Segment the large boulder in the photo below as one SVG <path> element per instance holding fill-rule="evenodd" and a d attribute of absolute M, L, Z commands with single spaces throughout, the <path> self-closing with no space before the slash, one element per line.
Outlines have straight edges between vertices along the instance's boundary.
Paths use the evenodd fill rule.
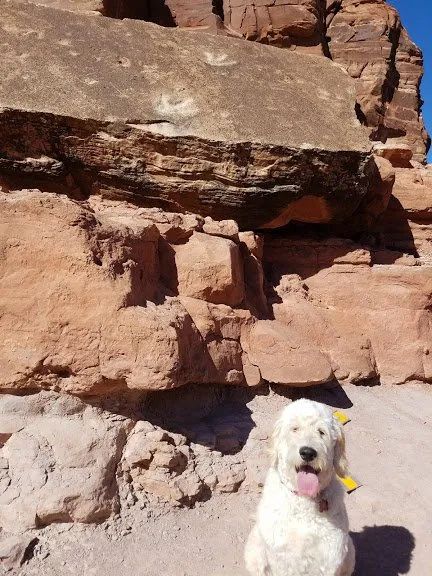
<path fill-rule="evenodd" d="M 264 0 L 258 2 L 250 0 L 143 0 L 139 2 L 132 0 L 27 0 L 33 3 L 70 11 L 91 13 L 120 19 L 127 18 L 139 19 L 170 27 L 182 27 L 233 36 L 293 50 L 324 55 L 339 63 L 355 79 L 359 118 L 370 128 L 372 139 L 405 145 L 413 152 L 416 160 L 423 162 L 430 140 L 425 129 L 421 113 L 420 83 L 423 72 L 422 52 L 412 41 L 402 25 L 397 11 L 384 0 Z"/>
<path fill-rule="evenodd" d="M 310 339 L 304 338 L 302 333 L 290 326 L 274 320 L 260 320 L 254 324 L 250 332 L 247 346 L 250 362 L 259 368 L 261 374 L 264 379 L 274 383 L 295 386 L 307 386 L 321 384 L 332 381 L 334 377 L 332 369 L 328 360 Z"/>
<path fill-rule="evenodd" d="M 119 507 L 116 471 L 131 423 L 125 418 L 118 417 L 110 419 L 103 416 L 98 409 L 86 405 L 72 396 L 43 392 L 27 397 L 21 397 L 4 394 L 0 396 L 0 431 L 7 439 L 0 450 L 2 462 L 0 489 L 0 524 L 4 530 L 15 533 L 56 522 L 89 522 L 100 521 L 106 518 Z"/>
<path fill-rule="evenodd" d="M 238 245 L 228 239 L 197 232 L 191 238 L 187 243 L 175 247 L 175 261 L 177 274 L 179 294 L 200 299 L 217 304 L 239 305 L 243 300 L 244 296 L 243 265 Z"/>
<path fill-rule="evenodd" d="M 298 0 L 294 2 L 286 2 L 286 0 L 262 0 L 258 2 L 251 0 L 223 0 L 224 20 L 225 26 L 231 31 L 235 31 L 248 40 L 254 40 L 282 47 L 314 49 L 320 54 L 324 38 L 324 22 L 325 8 L 321 0 Z"/>
<path fill-rule="evenodd" d="M 221 219 L 234 218 L 243 229 L 280 226 L 292 220 L 320 222 L 350 217 L 369 187 L 369 141 L 354 112 L 354 84 L 340 68 L 328 60 L 218 36 L 158 27 L 141 21 L 115 20 L 7 1 L 2 4 L 4 55 L 0 65 L 0 172 L 9 184 L 18 176 L 36 179 L 47 188 L 56 180 L 70 194 L 100 194 L 124 198 L 178 212 L 187 210 Z M 14 74 L 10 74 L 10 61 L 14 62 Z"/>

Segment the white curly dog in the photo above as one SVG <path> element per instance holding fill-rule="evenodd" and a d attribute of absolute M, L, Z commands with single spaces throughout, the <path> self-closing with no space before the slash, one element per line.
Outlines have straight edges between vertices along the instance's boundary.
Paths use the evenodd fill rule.
<path fill-rule="evenodd" d="M 336 474 L 343 476 L 347 473 L 347 463 L 345 453 L 345 440 L 342 427 L 333 415 L 331 409 L 322 404 L 304 399 L 289 404 L 282 412 L 275 426 L 274 433 L 271 466 L 267 475 L 261 500 L 258 507 L 256 522 L 249 536 L 245 550 L 245 562 L 249 573 L 254 576 L 352 576 L 355 564 L 355 550 L 348 532 L 348 519 L 344 501 L 344 489 Z"/>

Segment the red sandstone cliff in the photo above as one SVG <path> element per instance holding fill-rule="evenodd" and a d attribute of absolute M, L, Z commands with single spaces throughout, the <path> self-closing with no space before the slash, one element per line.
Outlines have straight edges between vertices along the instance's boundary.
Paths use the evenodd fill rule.
<path fill-rule="evenodd" d="M 118 419 L 119 409 L 102 403 L 119 395 L 142 400 L 148 392 L 178 389 L 186 397 L 191 386 L 308 386 L 318 384 L 431 382 L 432 220 L 432 169 L 423 164 L 427 140 L 420 114 L 421 53 L 409 39 L 395 11 L 382 1 L 303 2 L 164 2 L 150 3 L 49 0 L 32 3 L 1 0 L 4 52 L 0 67 L 0 355 L 0 435 L 5 463 L 0 472 L 0 524 L 12 532 L 54 521 L 98 521 L 116 510 L 123 486 L 178 504 L 189 504 L 213 491 L 235 491 L 247 477 L 243 466 L 233 459 L 227 471 L 221 455 L 201 456 L 199 443 L 230 453 L 234 440 L 223 428 L 211 436 L 204 430 L 194 448 L 183 434 L 168 433 L 130 416 Z M 73 451 L 62 435 L 65 425 L 71 436 L 82 425 L 86 431 Z M 35 474 L 27 479 L 22 454 L 35 463 Z M 77 491 L 92 468 L 92 481 Z M 97 407 L 105 406 L 104 419 Z"/>

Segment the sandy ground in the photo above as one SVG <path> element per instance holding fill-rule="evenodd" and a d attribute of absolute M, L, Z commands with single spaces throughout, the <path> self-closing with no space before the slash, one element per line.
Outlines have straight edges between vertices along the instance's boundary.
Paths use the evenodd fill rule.
<path fill-rule="evenodd" d="M 432 386 L 412 384 L 399 387 L 353 387 L 309 392 L 312 397 L 343 409 L 353 419 L 345 428 L 352 474 L 364 485 L 347 497 L 347 505 L 357 552 L 356 576 L 395 576 L 403 574 L 426 576 L 432 573 L 432 465 L 431 451 L 432 431 Z M 259 497 L 258 491 L 242 492 L 236 494 L 216 496 L 192 509 L 171 510 L 169 514 L 157 509 L 142 509 L 137 505 L 123 512 L 119 517 L 99 526 L 65 525 L 52 526 L 38 532 L 39 541 L 33 558 L 15 574 L 22 576 L 82 576 L 223 576 L 245 576 L 242 558 L 244 542 L 252 523 L 251 518 Z M 272 394 L 251 399 L 247 406 L 257 418 L 253 418 L 257 427 L 270 426 L 278 411 L 288 400 L 283 396 Z M 265 470 L 266 462 L 260 451 L 257 465 Z"/>

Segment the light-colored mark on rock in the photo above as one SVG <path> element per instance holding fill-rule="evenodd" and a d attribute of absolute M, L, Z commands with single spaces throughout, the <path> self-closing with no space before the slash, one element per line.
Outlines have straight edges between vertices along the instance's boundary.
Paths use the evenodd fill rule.
<path fill-rule="evenodd" d="M 7 23 L 3 23 L 2 28 L 5 32 L 12 35 L 18 33 L 23 37 L 34 36 L 39 40 L 44 39 L 45 35 L 43 31 L 38 31 L 28 27 L 21 26 L 17 26 L 14 24 Z"/>
<path fill-rule="evenodd" d="M 141 124 L 128 124 L 128 126 L 138 130 L 159 134 L 166 136 L 176 136 L 180 135 L 185 132 L 178 128 L 172 123 L 168 121 L 161 120 L 159 121 L 155 121 L 151 123 Z"/>
<path fill-rule="evenodd" d="M 98 139 L 99 137 L 102 141 L 103 140 L 111 142 L 119 141 L 120 139 L 112 135 L 102 131 L 100 131 L 97 133 Z"/>
<path fill-rule="evenodd" d="M 327 90 L 320 88 L 318 88 L 317 93 L 318 97 L 324 99 L 329 99 L 333 97 Z"/>
<path fill-rule="evenodd" d="M 210 52 L 205 52 L 206 63 L 212 66 L 232 66 L 237 64 L 237 60 L 228 60 L 228 55 L 223 53 L 217 54 Z"/>
<path fill-rule="evenodd" d="M 165 115 L 172 117 L 176 117 L 187 118 L 195 116 L 199 110 L 195 104 L 194 99 L 195 98 L 189 97 L 184 98 L 180 96 L 163 94 L 156 105 L 155 109 L 158 114 Z"/>
<path fill-rule="evenodd" d="M 159 66 L 156 64 L 146 64 L 142 66 L 142 72 L 149 75 L 149 77 L 153 76 L 159 72 Z M 151 79 L 150 77 L 149 80 Z"/>

